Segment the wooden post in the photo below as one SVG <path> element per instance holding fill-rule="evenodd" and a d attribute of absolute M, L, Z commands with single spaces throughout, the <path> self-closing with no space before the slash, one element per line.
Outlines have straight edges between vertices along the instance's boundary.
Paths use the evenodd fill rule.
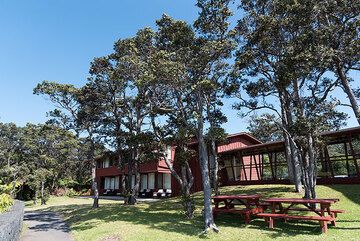
<path fill-rule="evenodd" d="M 261 178 L 263 181 L 264 175 L 264 154 L 261 154 Z"/>
<path fill-rule="evenodd" d="M 252 155 L 250 155 L 250 182 L 252 179 Z"/>
<path fill-rule="evenodd" d="M 260 181 L 260 176 L 258 166 L 256 159 L 256 155 L 252 156 L 254 157 L 254 162 L 257 174 L 258 181 L 259 179 Z M 260 163 L 259 164 L 260 166 Z"/>
<path fill-rule="evenodd" d="M 273 160 L 273 153 L 270 152 L 268 153 L 270 166 L 271 170 L 272 178 L 274 181 L 275 177 L 274 172 L 272 158 Z"/>
<path fill-rule="evenodd" d="M 275 178 L 276 180 L 277 178 L 277 152 L 275 152 L 274 155 L 274 164 L 275 172 L 274 170 Z"/>
<path fill-rule="evenodd" d="M 346 160 L 346 164 L 347 174 L 348 178 L 350 175 L 350 171 L 349 164 L 348 155 L 347 144 L 348 143 L 344 142 L 344 148 Z"/>

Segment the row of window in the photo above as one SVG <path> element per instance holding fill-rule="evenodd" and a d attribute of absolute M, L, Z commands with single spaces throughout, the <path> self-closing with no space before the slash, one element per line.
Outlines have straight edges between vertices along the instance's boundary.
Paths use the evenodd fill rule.
<path fill-rule="evenodd" d="M 147 174 L 141 174 L 140 179 L 140 190 L 145 189 L 155 189 L 155 173 L 149 173 Z M 158 173 L 157 178 L 157 188 L 162 189 L 171 189 L 171 174 L 165 173 Z M 120 188 L 120 176 L 117 176 L 113 177 L 105 177 L 104 180 L 104 189 L 111 189 L 111 190 Z M 135 175 L 133 175 L 132 178 L 131 182 L 131 186 L 134 187 L 135 185 Z"/>

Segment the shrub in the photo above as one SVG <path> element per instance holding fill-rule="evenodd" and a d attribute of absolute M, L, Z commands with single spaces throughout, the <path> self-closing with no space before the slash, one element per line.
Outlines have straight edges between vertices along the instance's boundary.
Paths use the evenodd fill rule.
<path fill-rule="evenodd" d="M 13 200 L 11 196 L 9 194 L 3 193 L 4 194 L 0 194 L 0 213 L 7 211 L 13 204 Z"/>
<path fill-rule="evenodd" d="M 79 195 L 78 191 L 77 193 L 73 188 L 69 188 L 65 190 L 67 191 L 66 192 L 65 195 L 69 197 L 71 197 Z"/>

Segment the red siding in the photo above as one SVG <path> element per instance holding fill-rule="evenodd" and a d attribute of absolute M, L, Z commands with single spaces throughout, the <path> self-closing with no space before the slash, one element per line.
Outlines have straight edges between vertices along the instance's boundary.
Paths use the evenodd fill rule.
<path fill-rule="evenodd" d="M 228 143 L 219 145 L 218 148 L 218 153 L 243 147 L 259 143 L 259 141 L 244 133 L 233 135 L 228 137 Z M 195 192 L 203 190 L 202 178 L 201 175 L 200 167 L 197 156 L 190 160 L 189 164 L 193 174 L 194 178 L 194 184 L 192 188 L 192 192 Z M 140 173 L 146 173 L 155 172 L 157 177 L 157 173 L 170 173 L 169 169 L 168 169 L 166 164 L 163 160 L 159 160 L 159 161 L 140 165 Z M 116 167 L 111 167 L 107 168 L 100 168 L 96 170 L 96 175 L 99 183 L 101 177 L 110 176 L 117 176 L 121 175 L 120 170 Z M 172 186 L 172 191 L 173 195 L 179 195 L 181 190 L 179 185 L 174 177 L 171 178 Z M 220 180 L 222 185 L 226 185 L 230 184 L 227 178 L 226 170 L 220 170 L 219 172 Z M 258 180 L 257 173 L 254 167 L 251 174 L 251 180 Z M 245 157 L 243 158 L 245 166 L 246 165 L 250 164 L 250 157 Z M 250 171 L 249 166 L 246 170 L 247 179 L 250 180 Z M 175 147 L 173 145 L 171 155 L 172 153 L 172 160 L 174 160 L 175 152 Z M 243 170 L 241 176 L 241 181 L 245 181 L 245 176 Z M 192 143 L 192 147 L 197 149 L 196 142 Z M 127 168 L 126 166 L 124 172 L 127 173 Z M 259 161 L 257 156 L 257 158 L 257 164 Z M 179 169 L 176 166 L 175 169 Z"/>

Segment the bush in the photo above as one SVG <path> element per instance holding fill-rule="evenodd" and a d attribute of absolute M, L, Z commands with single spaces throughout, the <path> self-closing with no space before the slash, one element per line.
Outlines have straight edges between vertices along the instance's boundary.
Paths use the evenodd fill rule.
<path fill-rule="evenodd" d="M 2 193 L 4 194 L 0 194 L 0 213 L 7 211 L 13 204 L 13 200 L 11 196 L 8 194 Z"/>
<path fill-rule="evenodd" d="M 68 188 L 67 190 L 66 188 L 66 192 L 65 195 L 69 197 L 77 196 L 80 194 L 77 192 L 72 188 Z"/>

